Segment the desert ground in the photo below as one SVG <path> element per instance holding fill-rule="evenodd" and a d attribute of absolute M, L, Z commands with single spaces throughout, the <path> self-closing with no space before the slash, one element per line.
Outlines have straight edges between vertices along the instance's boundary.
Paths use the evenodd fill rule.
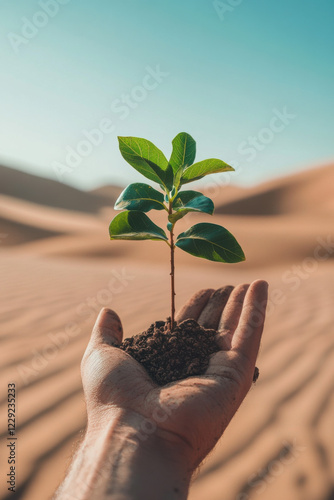
<path fill-rule="evenodd" d="M 247 189 L 211 184 L 204 189 L 216 205 L 216 214 L 212 222 L 226 226 L 237 238 L 246 253 L 246 262 L 233 265 L 217 264 L 194 258 L 179 250 L 176 255 L 177 271 L 177 303 L 179 307 L 198 289 L 247 282 L 259 278 L 267 279 L 271 287 L 268 314 L 258 364 L 260 377 L 217 446 L 200 468 L 192 483 L 189 500 L 334 500 L 334 494 L 334 203 L 334 165 L 324 165 Z M 17 498 L 24 500 L 45 500 L 50 498 L 62 478 L 85 427 L 85 409 L 79 370 L 80 362 L 98 311 L 104 306 L 110 307 L 120 314 L 127 337 L 147 328 L 152 321 L 166 318 L 169 312 L 168 247 L 161 242 L 109 242 L 108 225 L 114 215 L 113 204 L 121 188 L 109 186 L 90 192 L 82 192 L 54 181 L 47 180 L 0 166 L 0 241 L 1 381 L 0 444 L 1 466 L 0 500 L 14 498 L 7 488 L 7 383 L 15 382 L 17 390 Z M 180 231 L 198 221 L 211 221 L 210 216 L 192 215 L 179 222 Z M 153 220 L 162 224 L 162 213 L 151 213 Z"/>

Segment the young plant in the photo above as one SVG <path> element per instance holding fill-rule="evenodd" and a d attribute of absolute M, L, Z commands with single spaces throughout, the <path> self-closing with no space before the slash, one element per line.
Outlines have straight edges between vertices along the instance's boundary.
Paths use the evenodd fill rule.
<path fill-rule="evenodd" d="M 174 230 L 177 222 L 190 212 L 200 212 L 212 215 L 214 210 L 214 205 L 211 199 L 196 191 L 187 190 L 181 191 L 184 185 L 207 176 L 205 175 L 235 170 L 220 159 L 209 159 L 194 163 L 196 152 L 196 142 L 189 134 L 181 132 L 172 141 L 172 153 L 169 161 L 155 145 L 146 139 L 131 137 L 118 137 L 120 151 L 124 159 L 135 169 L 148 179 L 157 183 L 161 187 L 161 192 L 144 183 L 132 183 L 121 194 L 115 204 L 115 210 L 124 210 L 113 219 L 109 227 L 110 240 L 152 240 L 163 241 L 169 245 L 170 249 L 171 303 L 171 330 L 173 330 L 175 321 L 175 269 L 174 258 L 175 246 L 192 255 L 213 261 L 227 263 L 235 263 L 245 260 L 244 253 L 235 238 L 228 230 L 221 226 L 209 223 L 198 223 L 178 235 L 175 240 Z M 167 229 L 169 233 L 168 238 L 164 230 L 151 221 L 145 213 L 151 210 L 165 210 L 167 214 Z"/>

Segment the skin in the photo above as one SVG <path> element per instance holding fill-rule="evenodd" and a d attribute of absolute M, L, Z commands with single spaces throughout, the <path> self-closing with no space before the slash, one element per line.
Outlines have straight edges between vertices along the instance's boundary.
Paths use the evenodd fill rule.
<path fill-rule="evenodd" d="M 186 499 L 192 474 L 218 441 L 252 385 L 254 370 L 264 324 L 268 285 L 265 281 L 257 280 L 250 285 L 244 284 L 236 287 L 226 286 L 216 290 L 208 289 L 198 292 L 190 299 L 176 316 L 177 323 L 190 318 L 197 320 L 203 327 L 216 330 L 220 351 L 212 355 L 206 375 L 192 377 L 161 387 L 154 384 L 142 366 L 127 354 L 115 347 L 121 343 L 123 334 L 121 321 L 115 312 L 105 308 L 100 312 L 82 362 L 82 377 L 87 407 L 88 423 L 86 435 L 74 459 L 67 477 L 55 496 L 55 500 L 85 500 L 91 498 L 98 500 L 115 500 Z"/>

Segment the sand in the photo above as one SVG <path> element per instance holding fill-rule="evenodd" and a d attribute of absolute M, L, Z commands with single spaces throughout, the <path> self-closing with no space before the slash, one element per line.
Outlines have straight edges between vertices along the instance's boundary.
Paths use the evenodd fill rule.
<path fill-rule="evenodd" d="M 189 500 L 329 500 L 334 498 L 334 334 L 334 242 L 333 165 L 328 165 L 249 189 L 207 187 L 217 207 L 213 222 L 224 225 L 236 236 L 246 253 L 247 262 L 235 265 L 221 265 L 194 258 L 179 250 L 177 254 L 177 302 L 179 306 L 198 289 L 247 282 L 257 278 L 267 279 L 270 284 L 270 298 L 267 322 L 259 359 L 260 377 L 221 440 L 193 479 Z M 119 190 L 112 186 L 90 193 L 83 193 L 63 185 L 1 167 L 0 173 L 6 184 L 0 199 L 1 343 L 1 403 L 0 434 L 1 474 L 0 499 L 13 498 L 4 480 L 7 469 L 6 387 L 9 382 L 16 382 L 18 415 L 17 482 L 19 493 L 16 497 L 25 500 L 43 500 L 50 497 L 61 480 L 85 425 L 85 410 L 79 371 L 80 361 L 98 311 L 104 306 L 114 308 L 121 317 L 126 334 L 130 336 L 144 329 L 154 320 L 165 319 L 169 312 L 168 248 L 162 242 L 109 242 L 107 226 L 114 214 L 112 207 Z M 212 219 L 193 215 L 180 223 L 180 231 L 195 222 Z M 157 213 L 152 218 L 161 224 L 163 214 Z"/>

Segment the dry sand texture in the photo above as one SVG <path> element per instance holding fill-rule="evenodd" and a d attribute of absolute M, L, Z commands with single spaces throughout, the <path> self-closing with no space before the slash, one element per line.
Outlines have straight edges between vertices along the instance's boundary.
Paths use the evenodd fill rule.
<path fill-rule="evenodd" d="M 329 500 L 334 498 L 334 334 L 334 228 L 333 165 L 328 165 L 246 190 L 213 186 L 206 190 L 216 204 L 215 223 L 225 225 L 239 240 L 247 256 L 247 262 L 232 266 L 210 263 L 177 251 L 177 302 L 179 306 L 197 289 L 246 282 L 258 278 L 268 279 L 271 289 L 268 316 L 259 360 L 260 378 L 214 451 L 203 464 L 192 485 L 189 500 Z M 79 364 L 98 310 L 104 305 L 114 308 L 121 315 L 127 336 L 146 328 L 152 320 L 165 319 L 169 308 L 168 248 L 158 242 L 109 242 L 107 227 L 114 213 L 111 207 L 119 189 L 111 187 L 88 193 L 1 167 L 0 171 L 2 194 L 0 199 L 1 341 L 1 410 L 0 414 L 1 500 L 13 498 L 5 483 L 7 423 L 6 412 L 6 388 L 10 381 L 16 381 L 18 417 L 18 498 L 25 500 L 43 500 L 49 498 L 63 476 L 76 442 L 85 425 L 85 410 L 79 372 Z M 193 215 L 180 224 L 180 230 L 200 219 Z M 161 214 L 153 214 L 156 221 L 161 220 Z"/>

